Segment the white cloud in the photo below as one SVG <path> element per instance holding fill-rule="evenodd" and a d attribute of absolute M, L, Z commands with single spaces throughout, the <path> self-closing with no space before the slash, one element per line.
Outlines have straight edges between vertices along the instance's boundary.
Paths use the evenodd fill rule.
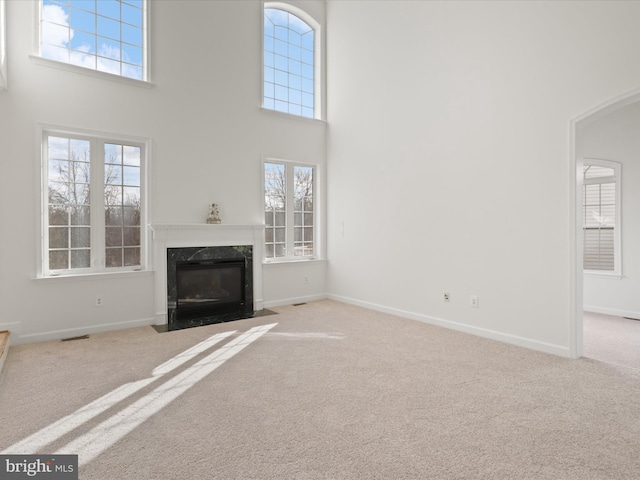
<path fill-rule="evenodd" d="M 120 75 L 120 62 L 101 57 L 97 57 L 98 66 L 97 70 L 105 72 Z"/>
<path fill-rule="evenodd" d="M 104 43 L 100 45 L 99 51 L 99 55 L 111 59 L 116 60 L 120 60 L 120 49 L 115 47 L 112 45 L 104 44 Z"/>
<path fill-rule="evenodd" d="M 55 23 L 62 25 L 68 25 L 68 15 L 61 6 L 53 5 L 44 5 L 42 12 L 42 17 L 44 21 Z"/>
<path fill-rule="evenodd" d="M 43 10 L 42 39 L 45 44 L 54 46 L 58 46 L 67 48 L 70 41 L 73 37 L 74 32 L 69 26 L 68 19 L 68 15 L 62 7 L 55 5 L 44 5 Z"/>
<path fill-rule="evenodd" d="M 41 55 L 46 58 L 105 72 L 139 79 L 143 78 L 141 68 L 120 63 L 121 57 L 120 49 L 113 45 L 104 44 L 98 45 L 98 52 L 92 52 L 92 48 L 89 44 L 75 45 L 71 50 L 71 41 L 74 37 L 74 29 L 69 26 L 69 14 L 59 5 L 44 5 L 42 11 L 42 42 Z M 120 72 L 122 67 L 124 71 Z"/>

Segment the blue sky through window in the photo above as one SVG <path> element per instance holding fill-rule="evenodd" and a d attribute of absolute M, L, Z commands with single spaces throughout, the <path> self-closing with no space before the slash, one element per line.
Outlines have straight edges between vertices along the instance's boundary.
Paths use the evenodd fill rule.
<path fill-rule="evenodd" d="M 264 13 L 264 93 L 263 104 L 265 108 L 310 118 L 314 118 L 314 29 L 298 17 L 288 12 L 272 8 L 265 8 Z"/>
<path fill-rule="evenodd" d="M 140 80 L 144 80 L 144 67 L 143 0 L 42 0 L 41 53 L 42 57 Z"/>

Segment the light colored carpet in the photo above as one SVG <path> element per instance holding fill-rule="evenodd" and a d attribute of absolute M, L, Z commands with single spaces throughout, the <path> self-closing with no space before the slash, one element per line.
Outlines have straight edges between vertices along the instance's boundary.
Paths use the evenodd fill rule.
<path fill-rule="evenodd" d="M 584 311 L 583 317 L 584 339 L 584 346 L 583 355 L 588 358 L 618 365 L 640 368 L 640 320 L 636 320 Z"/>
<path fill-rule="evenodd" d="M 80 478 L 141 480 L 216 479 L 636 479 L 640 468 L 640 370 L 587 359 L 568 360 L 332 301 L 320 301 L 296 307 L 276 308 L 277 315 L 160 334 L 148 327 L 94 335 L 85 340 L 50 342 L 12 347 L 0 379 L 0 410 L 2 417 L 0 452 L 33 435 L 33 443 L 47 441 L 38 453 L 79 453 L 81 463 Z M 165 384 L 165 394 L 179 392 L 203 368 L 218 366 L 156 413 L 154 397 Z M 101 409 L 92 402 L 125 385 L 143 385 L 133 394 Z M 238 332 L 190 358 L 180 353 L 214 335 L 234 330 Z M 97 441 L 105 449 L 90 462 L 83 462 L 83 448 L 94 448 Z M 231 345 L 253 327 L 272 323 L 252 339 Z M 92 432 L 103 433 L 74 452 L 64 450 L 66 445 L 79 445 Z M 187 361 L 171 370 L 166 362 L 176 356 Z M 118 434 L 132 420 L 140 423 L 129 432 Z M 61 419 L 57 436 L 46 428 Z"/>

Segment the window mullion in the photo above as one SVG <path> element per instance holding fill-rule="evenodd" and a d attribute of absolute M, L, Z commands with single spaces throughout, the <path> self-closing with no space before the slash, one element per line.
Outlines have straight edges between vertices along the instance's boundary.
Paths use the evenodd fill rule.
<path fill-rule="evenodd" d="M 105 236 L 104 213 L 104 142 L 97 139 L 93 139 L 91 147 L 91 182 L 90 186 L 91 190 L 90 194 L 91 202 L 91 265 L 93 270 L 103 270 L 105 267 Z"/>
<path fill-rule="evenodd" d="M 48 141 L 49 133 L 43 135 L 43 140 L 41 148 L 41 162 L 42 178 L 43 178 L 41 186 L 42 204 L 42 244 L 43 266 L 43 271 L 48 275 L 50 271 L 49 256 L 49 247 L 50 243 L 49 236 L 49 228 L 50 224 L 49 213 L 49 155 Z"/>
<path fill-rule="evenodd" d="M 294 210 L 295 206 L 294 175 L 294 167 L 290 164 L 285 164 L 286 184 L 286 257 L 294 257 Z"/>

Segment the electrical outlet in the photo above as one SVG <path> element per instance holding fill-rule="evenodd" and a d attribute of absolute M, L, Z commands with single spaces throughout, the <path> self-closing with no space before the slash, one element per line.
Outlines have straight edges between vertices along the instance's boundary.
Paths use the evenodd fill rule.
<path fill-rule="evenodd" d="M 96 296 L 95 299 L 95 306 L 98 307 L 102 307 L 103 305 L 103 298 L 100 296 Z"/>
<path fill-rule="evenodd" d="M 471 307 L 478 308 L 479 306 L 479 300 L 477 295 L 472 295 L 470 298 L 470 303 Z"/>
<path fill-rule="evenodd" d="M 309 282 L 309 278 L 310 277 L 306 276 L 304 278 L 304 284 L 308 284 Z"/>
<path fill-rule="evenodd" d="M 450 302 L 450 293 L 448 292 L 444 292 L 443 297 L 443 301 L 446 302 Z"/>

